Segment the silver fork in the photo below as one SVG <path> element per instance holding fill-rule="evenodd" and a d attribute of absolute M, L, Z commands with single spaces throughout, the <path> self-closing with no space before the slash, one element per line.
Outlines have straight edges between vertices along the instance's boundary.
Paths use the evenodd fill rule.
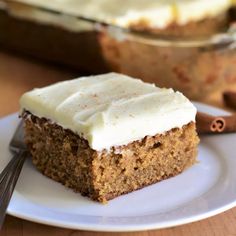
<path fill-rule="evenodd" d="M 6 213 L 7 208 L 9 203 L 16 184 L 22 168 L 25 160 L 28 154 L 25 143 L 24 143 L 23 139 L 24 137 L 23 122 L 21 121 L 18 126 L 10 142 L 9 147 L 10 150 L 14 156 L 1 173 L 0 176 L 0 229 L 2 226 Z"/>

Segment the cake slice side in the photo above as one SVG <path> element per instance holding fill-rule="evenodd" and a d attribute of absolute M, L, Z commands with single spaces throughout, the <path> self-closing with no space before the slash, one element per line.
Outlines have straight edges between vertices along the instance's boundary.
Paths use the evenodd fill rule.
<path fill-rule="evenodd" d="M 147 136 L 140 140 L 132 142 L 125 146 L 114 147 L 108 152 L 104 151 L 98 154 L 93 161 L 93 165 L 94 187 L 98 193 L 99 198 L 98 200 L 103 202 L 112 199 L 125 193 L 128 193 L 141 188 L 163 180 L 175 176 L 179 174 L 189 167 L 196 163 L 197 153 L 197 147 L 199 140 L 196 131 L 195 122 L 190 122 L 189 124 L 185 125 L 181 128 L 175 128 L 162 134 L 157 134 L 154 136 Z"/>
<path fill-rule="evenodd" d="M 97 151 L 90 148 L 87 141 L 71 131 L 63 128 L 47 119 L 34 116 L 28 112 L 24 112 L 23 117 L 25 124 L 25 139 L 32 156 L 33 163 L 39 171 L 48 177 L 74 190 L 97 201 L 105 203 L 109 200 L 121 195 L 179 174 L 188 167 L 192 165 L 196 162 L 198 139 L 195 128 L 195 123 L 191 122 L 181 128 L 175 128 L 163 134 L 158 134 L 154 136 L 146 136 L 141 140 L 135 141 L 123 146 L 112 147 L 108 150 Z"/>

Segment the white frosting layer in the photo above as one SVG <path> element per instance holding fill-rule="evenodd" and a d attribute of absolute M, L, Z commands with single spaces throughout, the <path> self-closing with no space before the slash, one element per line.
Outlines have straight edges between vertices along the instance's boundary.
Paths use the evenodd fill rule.
<path fill-rule="evenodd" d="M 24 3 L 28 3 L 31 4 L 30 1 L 10 1 L 8 4 L 8 10 L 10 14 L 18 18 L 26 19 L 36 21 L 34 22 L 39 22 L 42 24 L 59 26 L 68 30 L 78 32 L 89 31 L 93 31 L 94 29 L 93 25 L 90 23 L 86 22 L 82 20 L 79 20 L 72 16 L 62 15 L 58 14 L 54 14 L 52 13 L 39 8 L 33 6 L 37 4 L 29 5 Z M 47 8 L 47 2 L 43 2 L 43 4 L 37 6 L 41 6 Z M 55 7 L 51 7 L 51 9 L 55 10 L 59 10 Z M 38 2 L 34 2 L 32 3 L 36 3 Z"/>
<path fill-rule="evenodd" d="M 156 134 L 162 133 L 176 127 L 180 127 L 192 121 L 195 121 L 196 109 L 186 97 L 179 92 L 175 92 L 171 89 L 161 89 L 152 84 L 145 83 L 140 80 L 116 73 L 109 73 L 104 75 L 85 77 L 58 83 L 52 85 L 44 88 L 36 89 L 26 93 L 21 97 L 20 102 L 21 108 L 29 111 L 33 114 L 39 117 L 44 117 L 49 119 L 65 128 L 69 129 L 88 140 L 90 147 L 96 150 L 108 149 L 112 146 L 125 145 L 133 141 L 141 139 L 148 135 L 152 136 Z"/>
<path fill-rule="evenodd" d="M 11 0 L 9 3 L 9 9 L 11 13 L 19 17 L 28 18 L 46 23 L 58 24 L 73 30 L 81 30 L 81 22 L 75 19 L 62 19 L 58 15 L 54 16 L 44 13 L 40 10 L 28 6 L 38 6 L 74 15 L 78 15 L 107 22 L 108 23 L 115 23 L 120 26 L 125 27 L 129 27 L 130 24 L 143 20 L 151 27 L 164 28 L 168 26 L 169 24 L 174 23 L 181 25 L 185 24 L 191 21 L 198 21 L 210 17 L 214 17 L 228 9 L 232 5 L 232 0 L 153 0 L 126 0 L 121 2 L 121 0 L 52 0 L 48 1 L 36 0 Z M 91 27 L 82 25 L 82 29 L 91 29 Z M 30 4 L 27 6 L 24 4 Z"/>
<path fill-rule="evenodd" d="M 221 13 L 226 11 L 232 5 L 231 0 L 197 0 L 193 1 L 185 0 L 181 0 L 177 5 L 177 13 L 178 11 L 177 23 L 181 25 L 185 24 L 191 21 L 197 21 L 205 18 L 209 18 L 214 17 Z"/>

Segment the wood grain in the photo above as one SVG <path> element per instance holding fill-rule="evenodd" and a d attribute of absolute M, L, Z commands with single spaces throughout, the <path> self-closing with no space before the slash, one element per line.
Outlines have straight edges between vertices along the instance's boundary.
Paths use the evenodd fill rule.
<path fill-rule="evenodd" d="M 19 219 L 11 216 L 7 216 L 3 228 L 0 232 L 0 236 L 72 236 L 100 236 L 104 235 L 123 236 L 165 236 L 169 235 L 184 236 L 213 236 L 231 236 L 236 235 L 236 208 L 234 208 L 218 215 L 201 221 L 181 226 L 160 230 L 148 231 L 129 233 L 103 233 L 80 231 L 71 230 L 48 226 Z M 4 116 L 17 111 L 19 107 L 18 100 L 22 93 L 35 87 L 40 87 L 61 80 L 71 78 L 75 75 L 75 73 L 50 66 L 41 64 L 12 55 L 0 52 L 0 117 Z M 224 106 L 218 94 L 214 94 L 204 102 L 222 107 Z"/>

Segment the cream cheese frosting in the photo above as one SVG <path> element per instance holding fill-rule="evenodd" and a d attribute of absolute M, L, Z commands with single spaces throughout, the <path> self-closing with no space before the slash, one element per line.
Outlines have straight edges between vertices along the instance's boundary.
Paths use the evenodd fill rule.
<path fill-rule="evenodd" d="M 181 0 L 183 1 L 179 1 L 177 5 L 177 9 L 178 13 L 177 22 L 179 25 L 183 25 L 189 22 L 194 21 L 198 21 L 206 18 L 210 18 L 215 17 L 230 8 L 231 4 L 232 4 L 231 0 L 195 0 L 197 1 Z"/>
<path fill-rule="evenodd" d="M 159 88 L 153 84 L 145 83 L 138 79 L 115 73 L 109 73 L 101 75 L 85 77 L 57 83 L 47 87 L 42 88 L 38 88 L 24 94 L 20 100 L 21 109 L 26 110 L 39 117 L 44 117 L 59 125 L 72 131 L 87 140 L 91 148 L 97 150 L 108 149 L 113 146 L 125 145 L 133 141 L 141 139 L 148 135 L 152 135 L 160 134 L 177 127 L 181 128 L 184 125 L 195 121 L 196 109 L 188 99 L 181 92 L 175 92 L 171 89 Z"/>
<path fill-rule="evenodd" d="M 183 25 L 189 22 L 202 20 L 202 19 L 214 17 L 226 11 L 232 4 L 232 0 L 152 0 L 127 0 L 125 1 L 115 0 L 53 0 L 49 1 L 35 0 L 5 0 L 8 4 L 9 12 L 14 15 L 20 17 L 32 19 L 46 23 L 58 24 L 73 30 L 81 30 L 86 29 L 91 30 L 91 26 L 81 26 L 82 22 L 75 19 L 65 18 L 65 16 L 53 15 L 33 7 L 41 7 L 66 13 L 73 15 L 78 15 L 105 22 L 115 24 L 122 27 L 129 27 L 130 25 L 143 20 L 148 23 L 150 27 L 160 28 L 164 28 L 173 23 Z"/>

